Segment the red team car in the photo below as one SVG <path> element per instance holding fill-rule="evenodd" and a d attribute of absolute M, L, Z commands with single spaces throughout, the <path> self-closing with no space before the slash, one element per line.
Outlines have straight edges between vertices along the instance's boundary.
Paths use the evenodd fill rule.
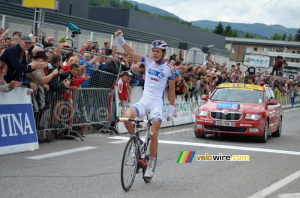
<path fill-rule="evenodd" d="M 271 88 L 254 85 L 239 83 L 226 83 L 218 86 L 210 98 L 206 95 L 202 95 L 201 99 L 207 101 L 203 105 L 199 107 L 196 113 L 195 130 L 195 136 L 199 138 L 204 138 L 206 134 L 213 133 L 235 134 L 251 136 L 257 136 L 260 142 L 266 143 L 269 134 L 275 137 L 280 137 L 282 128 L 282 109 Z"/>

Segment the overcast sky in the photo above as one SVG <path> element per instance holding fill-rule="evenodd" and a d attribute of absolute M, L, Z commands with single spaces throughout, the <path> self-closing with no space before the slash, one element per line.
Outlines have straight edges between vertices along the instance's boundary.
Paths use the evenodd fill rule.
<path fill-rule="evenodd" d="M 289 28 L 300 28 L 300 0 L 204 0 L 136 0 L 135 1 L 163 9 L 174 14 L 187 21 L 205 20 L 220 21 L 243 23 L 263 23 L 269 25 L 279 24 Z"/>

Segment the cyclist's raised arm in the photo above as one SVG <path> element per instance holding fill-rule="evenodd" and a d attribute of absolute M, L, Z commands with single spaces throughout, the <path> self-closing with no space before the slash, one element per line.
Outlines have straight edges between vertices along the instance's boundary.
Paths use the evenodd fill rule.
<path fill-rule="evenodd" d="M 138 61 L 141 61 L 142 57 L 141 55 L 136 52 L 128 45 L 126 43 L 123 37 L 123 32 L 120 30 L 118 30 L 115 34 L 115 39 L 117 43 L 121 45 L 124 50 L 129 56 Z"/>

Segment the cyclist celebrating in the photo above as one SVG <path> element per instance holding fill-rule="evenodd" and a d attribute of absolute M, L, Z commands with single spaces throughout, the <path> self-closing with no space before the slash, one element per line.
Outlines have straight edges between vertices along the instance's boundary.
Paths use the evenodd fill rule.
<path fill-rule="evenodd" d="M 167 120 L 169 120 L 173 117 L 175 108 L 174 106 L 175 96 L 175 72 L 172 66 L 168 65 L 162 58 L 166 55 L 167 43 L 161 40 L 157 40 L 152 42 L 152 59 L 147 57 L 142 56 L 136 52 L 128 45 L 126 43 L 123 37 L 123 32 L 119 29 L 115 34 L 115 39 L 117 43 L 119 43 L 127 54 L 134 59 L 140 61 L 145 64 L 145 79 L 143 95 L 139 102 L 131 106 L 125 113 L 125 117 L 130 118 L 134 118 L 138 117 L 141 118 L 150 112 L 150 119 L 152 123 L 151 131 L 152 133 L 150 137 L 151 141 L 150 145 L 149 154 L 150 157 L 146 172 L 144 177 L 153 177 L 153 167 L 156 156 L 158 145 L 158 132 L 160 128 L 163 117 L 163 104 L 164 92 L 169 84 L 168 98 L 170 103 L 167 110 Z M 134 134 L 133 124 L 129 121 L 124 122 L 126 128 L 130 134 Z"/>

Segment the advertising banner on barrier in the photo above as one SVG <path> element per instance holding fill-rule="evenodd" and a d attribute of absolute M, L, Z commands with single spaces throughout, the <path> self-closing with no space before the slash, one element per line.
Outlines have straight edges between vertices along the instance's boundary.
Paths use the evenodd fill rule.
<path fill-rule="evenodd" d="M 185 101 L 185 99 L 178 95 L 175 100 L 176 109 L 173 120 L 174 125 L 179 125 L 189 123 L 193 122 L 192 121 L 192 115 L 191 115 L 193 111 L 192 107 L 189 101 Z"/>
<path fill-rule="evenodd" d="M 0 155 L 2 155 L 14 153 L 27 151 L 31 151 L 35 150 L 39 148 L 38 143 L 37 136 L 30 95 L 27 95 L 27 89 L 21 88 L 15 88 L 14 90 L 8 93 L 0 93 L 0 150 Z"/>

